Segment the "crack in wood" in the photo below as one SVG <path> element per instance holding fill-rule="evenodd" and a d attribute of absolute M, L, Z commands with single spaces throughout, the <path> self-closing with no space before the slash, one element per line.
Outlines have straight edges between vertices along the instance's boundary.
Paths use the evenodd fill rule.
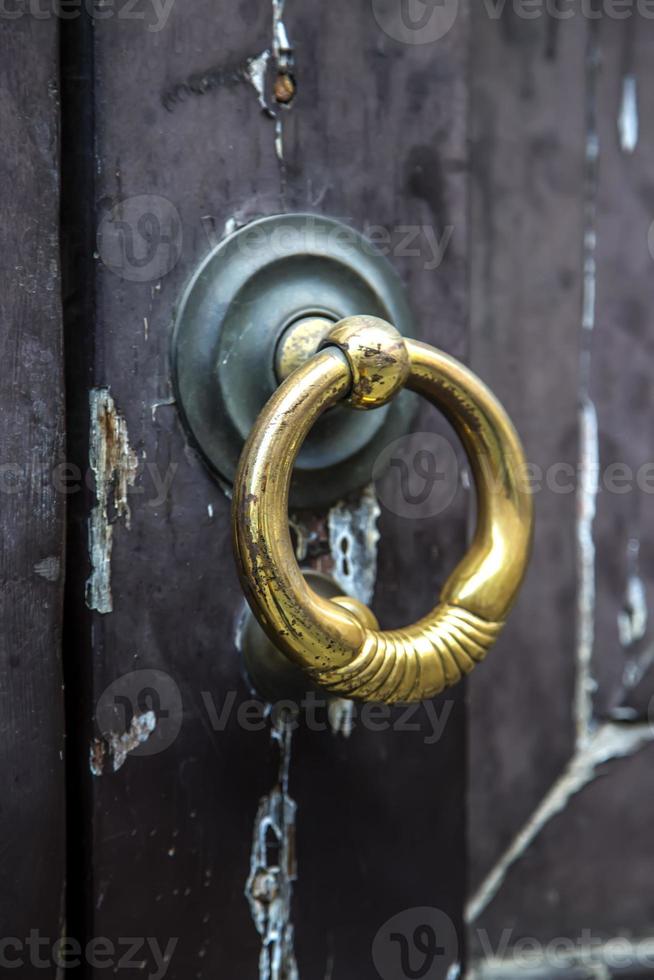
<path fill-rule="evenodd" d="M 524 855 L 529 847 L 553 817 L 562 812 L 573 797 L 596 778 L 598 767 L 613 760 L 629 756 L 648 743 L 654 741 L 654 729 L 648 724 L 623 726 L 613 723 L 606 723 L 596 730 L 583 745 L 578 748 L 562 774 L 542 800 L 528 820 L 467 903 L 465 914 L 466 922 L 473 923 L 496 896 L 514 863 Z"/>

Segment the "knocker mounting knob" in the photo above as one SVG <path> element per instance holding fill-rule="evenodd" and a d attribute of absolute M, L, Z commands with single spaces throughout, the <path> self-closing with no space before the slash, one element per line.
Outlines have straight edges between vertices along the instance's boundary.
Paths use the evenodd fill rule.
<path fill-rule="evenodd" d="M 368 316 L 354 316 L 342 320 L 332 328 L 322 343 L 320 349 L 335 345 L 345 355 L 351 372 L 351 388 L 347 397 L 348 404 L 357 409 L 373 409 L 387 404 L 398 391 L 404 387 L 410 372 L 409 355 L 402 336 L 391 325 L 376 317 Z"/>
<path fill-rule="evenodd" d="M 520 441 L 506 413 L 487 387 L 466 367 L 439 350 L 401 336 L 390 324 L 371 316 L 353 316 L 334 324 L 322 341 L 321 350 L 288 376 L 262 410 L 242 453 L 234 485 L 233 516 L 235 551 L 242 584 L 255 616 L 274 644 L 320 688 L 347 698 L 405 703 L 433 696 L 462 677 L 481 661 L 497 638 L 521 584 L 529 556 L 533 519 L 531 494 L 524 478 L 525 462 Z M 344 399 L 357 409 L 377 409 L 405 386 L 431 400 L 451 422 L 468 456 L 477 491 L 477 528 L 470 548 L 442 588 L 438 602 L 427 616 L 402 630 L 382 631 L 368 608 L 350 597 L 326 598 L 317 594 L 305 579 L 294 556 L 288 524 L 288 496 L 293 463 L 308 432 L 323 412 Z"/>

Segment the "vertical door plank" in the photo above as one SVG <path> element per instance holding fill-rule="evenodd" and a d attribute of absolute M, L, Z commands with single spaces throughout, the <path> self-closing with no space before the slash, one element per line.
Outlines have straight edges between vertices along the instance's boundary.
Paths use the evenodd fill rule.
<path fill-rule="evenodd" d="M 95 24 L 95 204 L 96 216 L 95 322 L 84 408 L 90 456 L 116 423 L 123 433 L 119 465 L 125 473 L 137 459 L 135 486 L 127 486 L 128 515 L 118 516 L 113 494 L 98 537 L 101 554 L 111 524 L 110 575 L 98 577 L 93 596 L 85 591 L 85 580 L 94 575 L 85 540 L 80 539 L 82 575 L 75 598 L 87 631 L 78 637 L 80 658 L 87 673 L 84 740 L 78 747 L 88 796 L 89 872 L 84 893 L 86 937 L 109 936 L 117 957 L 121 936 L 143 937 L 139 957 L 154 971 L 154 955 L 144 938 L 173 953 L 166 976 L 186 980 L 227 969 L 237 977 L 255 974 L 261 944 L 244 895 L 258 801 L 274 783 L 278 759 L 268 731 L 243 730 L 237 719 L 238 705 L 249 698 L 234 638 L 242 601 L 233 563 L 228 499 L 187 443 L 172 396 L 169 354 L 174 305 L 187 279 L 242 206 L 253 214 L 280 209 L 278 172 L 269 120 L 262 115 L 255 90 L 241 74 L 249 59 L 270 44 L 270 10 L 260 5 L 218 6 L 204 2 L 189 8 L 176 3 L 161 30 L 149 30 L 146 22 L 118 18 Z M 137 716 L 154 707 L 158 726 L 141 752 L 130 752 L 119 768 L 106 737 L 130 727 L 124 705 Z M 103 247 L 102 223 L 122 220 L 121 204 L 133 201 L 126 248 L 135 247 L 138 260 L 116 271 Z M 155 247 L 153 265 L 137 265 L 149 247 L 137 228 L 144 213 L 160 219 L 162 232 L 172 235 L 171 250 Z M 92 424 L 90 400 L 101 407 L 102 425 Z M 138 700 L 147 688 L 156 690 L 157 702 Z M 98 499 L 90 499 L 85 517 L 89 523 Z M 126 966 L 125 977 L 142 975 L 137 966 Z M 158 671 L 143 680 L 139 670 Z M 89 974 L 104 975 L 91 963 Z"/>
<path fill-rule="evenodd" d="M 574 744 L 576 535 L 575 481 L 568 476 L 569 491 L 558 494 L 551 475 L 556 464 L 577 467 L 577 412 L 582 290 L 581 258 L 584 212 L 584 88 L 585 24 L 582 19 L 556 23 L 521 19 L 507 6 L 501 19 L 491 19 L 485 4 L 474 19 L 472 82 L 473 181 L 472 185 L 471 364 L 503 402 L 521 436 L 534 478 L 535 534 L 532 559 L 525 583 L 506 629 L 484 667 L 470 681 L 471 771 L 470 834 L 472 885 L 477 888 L 567 762 Z"/>
<path fill-rule="evenodd" d="M 652 908 L 648 838 L 653 812 L 643 788 L 650 772 L 654 731 L 647 719 L 648 689 L 625 691 L 624 677 L 644 674 L 649 629 L 643 620 L 649 591 L 648 495 L 632 483 L 629 493 L 616 493 L 606 479 L 624 488 L 624 466 L 611 475 L 610 464 L 627 464 L 635 472 L 647 459 L 650 436 L 647 311 L 652 286 L 646 160 L 651 137 L 642 112 L 639 147 L 620 148 L 620 108 L 624 78 L 634 71 L 642 105 L 647 106 L 646 66 L 654 35 L 633 8 L 630 23 L 598 12 L 598 4 L 566 21 L 555 18 L 529 21 L 508 15 L 493 24 L 481 8 L 475 23 L 476 76 L 473 86 L 475 157 L 472 350 L 473 361 L 513 412 L 531 461 L 539 465 L 534 558 L 524 591 L 495 654 L 504 674 L 477 674 L 471 684 L 471 820 L 472 895 L 469 906 L 470 941 L 477 961 L 471 977 L 521 975 L 528 965 L 515 957 L 518 940 L 528 936 L 533 976 L 651 976 Z M 618 961 L 604 943 L 623 936 L 623 954 Z M 618 618 L 626 630 L 641 633 L 621 649 Z"/>
<path fill-rule="evenodd" d="M 625 721 L 647 721 L 654 688 L 651 611 L 654 598 L 654 542 L 650 518 L 654 508 L 652 452 L 652 371 L 651 312 L 654 302 L 654 199 L 652 195 L 651 161 L 654 150 L 654 129 L 650 124 L 654 21 L 603 21 L 600 42 L 602 65 L 598 80 L 598 128 L 599 150 L 597 236 L 597 304 L 595 326 L 589 342 L 589 395 L 597 413 L 600 475 L 594 533 L 596 544 L 596 592 L 593 670 L 595 684 L 594 709 L 599 716 Z"/>
<path fill-rule="evenodd" d="M 3 19 L 0 35 L 0 59 L 3 69 L 0 123 L 4 148 L 0 159 L 0 351 L 3 367 L 0 378 L 1 444 L 0 567 L 0 634 L 3 648 L 0 672 L 0 767 L 3 789 L 0 811 L 2 897 L 0 903 L 3 937 L 16 937 L 22 944 L 35 929 L 46 942 L 39 951 L 44 976 L 55 976 L 52 948 L 64 929 L 64 734 L 61 653 L 64 497 L 57 489 L 57 467 L 64 459 L 63 367 L 58 248 L 58 61 L 55 18 L 37 20 L 25 12 L 15 20 Z M 29 971 L 30 950 L 11 947 L 5 950 L 8 963 L 15 960 Z"/>

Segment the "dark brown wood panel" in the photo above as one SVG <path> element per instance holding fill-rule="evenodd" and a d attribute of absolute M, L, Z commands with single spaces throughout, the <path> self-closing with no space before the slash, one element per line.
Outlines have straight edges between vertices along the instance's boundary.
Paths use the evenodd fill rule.
<path fill-rule="evenodd" d="M 625 741 L 626 753 L 599 767 L 580 792 L 567 797 L 560 786 L 562 807 L 548 819 L 510 870 L 499 896 L 470 930 L 475 955 L 481 958 L 480 977 L 493 976 L 494 960 L 518 958 L 521 938 L 530 937 L 537 961 L 555 976 L 566 960 L 566 946 L 597 969 L 609 968 L 608 976 L 651 977 L 653 966 L 651 937 L 654 929 L 654 906 L 649 885 L 653 869 L 649 836 L 654 810 L 642 784 L 651 770 L 654 751 L 650 746 L 637 751 Z M 621 954 L 611 957 L 611 941 L 622 944 Z M 552 941 L 562 939 L 557 951 Z M 601 944 L 608 944 L 603 954 Z"/>
<path fill-rule="evenodd" d="M 472 890 L 478 887 L 568 761 L 575 739 L 576 494 L 554 492 L 557 463 L 577 468 L 579 347 L 583 280 L 582 269 L 585 120 L 585 22 L 580 18 L 559 24 L 555 32 L 547 19 L 523 20 L 507 6 L 501 19 L 490 18 L 484 6 L 473 20 L 472 120 L 471 363 L 506 406 L 523 441 L 535 492 L 535 533 L 533 555 L 527 578 L 506 629 L 484 667 L 470 680 L 470 834 Z"/>
<path fill-rule="evenodd" d="M 654 48 L 654 22 L 638 20 L 602 22 L 602 68 L 598 83 L 599 114 L 598 123 L 599 147 L 597 238 L 597 310 L 590 355 L 590 395 L 597 411 L 600 473 L 595 524 L 597 593 L 593 671 L 597 687 L 594 707 L 598 714 L 628 721 L 645 720 L 654 691 L 651 620 L 647 621 L 654 597 L 654 544 L 651 517 L 654 512 L 651 420 L 652 404 L 651 366 L 654 354 L 650 331 L 654 294 L 654 235 L 651 231 L 654 207 L 651 164 L 654 142 L 652 124 L 652 52 Z"/>
<path fill-rule="evenodd" d="M 482 10 L 474 23 L 477 74 L 473 86 L 474 165 L 473 225 L 484 229 L 473 241 L 472 361 L 513 413 L 531 459 L 545 471 L 558 461 L 573 465 L 557 473 L 558 489 L 536 491 L 536 539 L 531 571 L 508 628 L 493 656 L 504 661 L 504 675 L 478 672 L 471 682 L 471 855 L 473 870 L 468 916 L 475 977 L 542 976 L 650 977 L 653 910 L 649 899 L 652 864 L 646 840 L 652 817 L 647 787 L 654 734 L 647 716 L 647 680 L 628 693 L 623 679 L 645 674 L 649 630 L 643 621 L 649 592 L 647 515 L 650 497 L 638 487 L 622 494 L 624 469 L 610 470 L 612 462 L 637 469 L 648 460 L 647 309 L 651 285 L 645 156 L 651 136 L 643 109 L 648 100 L 646 77 L 638 72 L 654 42 L 651 26 L 632 11 L 631 20 L 597 15 L 599 4 L 567 21 L 510 17 L 491 24 Z M 630 151 L 620 146 L 620 112 L 624 79 L 632 73 L 641 99 L 639 143 Z M 618 621 L 634 641 L 621 647 Z M 622 956 L 613 956 L 615 942 L 622 943 Z"/>
<path fill-rule="evenodd" d="M 0 564 L 0 635 L 2 639 L 0 690 L 2 800 L 0 810 L 2 892 L 0 902 L 3 937 L 15 937 L 19 944 L 2 950 L 7 959 L 29 973 L 31 952 L 24 944 L 34 930 L 45 943 L 40 947 L 41 975 L 53 977 L 57 971 L 51 953 L 63 930 L 65 849 L 64 832 L 64 734 L 61 654 L 64 506 L 56 469 L 64 459 L 63 365 L 58 248 L 59 193 L 58 62 L 55 18 L 37 20 L 24 11 L 17 19 L 3 19 L 0 31 L 0 60 L 3 67 L 0 115 L 3 149 L 0 159 L 0 354 L 3 366 L 0 378 L 1 443 Z"/>
<path fill-rule="evenodd" d="M 85 622 L 84 578 L 93 574 L 85 542 L 78 536 L 78 654 L 87 671 L 86 724 L 96 715 L 96 731 L 79 730 L 88 808 L 90 874 L 84 889 L 87 937 L 151 936 L 162 950 L 177 937 L 167 977 L 255 976 L 261 945 L 245 896 L 258 803 L 276 784 L 279 748 L 268 729 L 250 733 L 237 718 L 237 709 L 248 697 L 234 638 L 242 602 L 231 555 L 228 500 L 189 447 L 172 400 L 168 354 L 174 304 L 190 272 L 225 231 L 261 214 L 300 209 L 336 216 L 365 231 L 380 227 L 388 234 L 390 257 L 405 279 L 423 337 L 462 357 L 466 354 L 467 193 L 466 94 L 468 23 L 465 9 L 439 45 L 406 45 L 383 33 L 368 5 L 288 3 L 283 20 L 294 50 L 295 99 L 285 111 L 273 104 L 274 53 L 263 94 L 279 121 L 263 110 L 248 73 L 252 59 L 273 48 L 273 11 L 268 4 L 219 5 L 202 1 L 191 10 L 176 4 L 161 31 L 117 18 L 95 24 L 97 265 L 95 337 L 86 354 L 90 377 L 82 389 L 93 400 L 90 447 L 112 445 L 113 474 L 124 474 L 130 514 L 109 480 L 107 518 L 100 521 L 91 615 Z M 350 736 L 301 728 L 292 740 L 289 793 L 297 803 L 297 879 L 292 915 L 300 976 L 374 977 L 373 941 L 388 919 L 416 906 L 436 906 L 460 927 L 464 880 L 464 713 L 461 690 L 435 705 L 446 724 L 436 740 L 427 714 L 419 715 L 402 735 L 400 711 L 386 733 L 357 725 Z M 428 610 L 437 587 L 464 549 L 467 496 L 462 489 L 448 514 L 424 521 L 400 519 L 392 503 L 379 520 L 382 536 L 375 607 L 386 626 Z M 144 683 L 137 670 L 160 670 L 149 678 L 169 716 L 140 748 L 155 754 L 130 753 L 116 770 L 116 745 L 101 718 L 109 700 L 120 730 L 120 705 L 135 698 Z M 154 213 L 171 241 L 148 264 L 129 261 L 117 274 L 105 250 L 107 222 L 122 220 L 135 250 L 145 249 L 137 224 L 144 213 Z M 110 583 L 96 572 L 107 553 L 107 525 L 111 525 Z M 216 727 L 208 703 L 219 712 L 235 698 L 226 728 Z M 323 515 L 318 517 L 317 553 L 328 548 Z M 89 419 L 89 406 L 79 400 L 78 418 Z M 430 415 L 419 423 L 424 429 L 439 428 Z M 433 250 L 447 244 L 441 262 Z"/>
<path fill-rule="evenodd" d="M 275 784 L 276 756 L 268 733 L 243 732 L 233 711 L 227 731 L 215 731 L 203 697 L 212 698 L 218 711 L 235 692 L 239 702 L 248 697 L 233 637 L 241 601 L 231 554 L 228 500 L 187 445 L 171 395 L 169 348 L 174 303 L 191 272 L 240 207 L 252 208 L 251 214 L 280 209 L 280 183 L 271 122 L 262 115 L 253 87 L 231 75 L 270 43 L 270 9 L 252 4 L 234 11 L 208 4 L 189 10 L 176 4 L 163 31 L 149 33 L 144 24 L 115 21 L 96 27 L 96 198 L 98 227 L 117 202 L 155 194 L 164 213 L 179 221 L 181 255 L 173 270 L 146 269 L 142 281 L 130 281 L 98 263 L 93 386 L 109 386 L 116 410 L 125 420 L 129 443 L 143 460 L 137 482 L 146 492 L 130 496 L 131 525 L 116 523 L 111 564 L 112 612 L 94 613 L 90 716 L 107 686 L 137 668 L 155 668 L 167 676 L 159 697 L 181 692 L 181 730 L 171 746 L 155 756 L 131 756 L 119 771 L 91 777 L 91 877 L 86 895 L 88 936 L 153 936 L 163 949 L 177 939 L 168 978 L 206 977 L 227 965 L 236 976 L 254 973 L 261 945 L 244 896 L 258 801 Z M 172 485 L 158 506 L 149 472 L 173 475 Z M 218 78 L 225 69 L 230 79 L 199 94 L 194 80 L 205 75 Z M 144 243 L 133 225 L 134 247 Z"/>

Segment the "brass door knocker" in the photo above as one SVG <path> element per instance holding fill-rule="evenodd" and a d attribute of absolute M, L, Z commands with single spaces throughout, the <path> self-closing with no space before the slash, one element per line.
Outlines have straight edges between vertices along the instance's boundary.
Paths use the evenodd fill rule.
<path fill-rule="evenodd" d="M 389 702 L 409 702 L 429 698 L 453 684 L 482 660 L 499 634 L 520 586 L 529 557 L 533 518 L 531 493 L 524 480 L 525 462 L 521 444 L 509 418 L 491 391 L 469 369 L 439 350 L 402 336 L 391 324 L 372 316 L 351 316 L 335 324 L 323 339 L 319 350 L 285 379 L 263 408 L 244 447 L 235 479 L 232 516 L 236 557 L 243 588 L 256 618 L 274 644 L 320 688 L 346 698 Z M 326 410 L 344 400 L 354 409 L 375 410 L 387 404 L 404 387 L 419 393 L 439 408 L 452 424 L 468 456 L 477 492 L 477 528 L 470 548 L 443 586 L 438 603 L 427 616 L 402 630 L 382 631 L 373 613 L 358 600 L 343 595 L 329 600 L 318 595 L 304 578 L 293 551 L 288 522 L 289 489 L 294 461 L 312 426 Z"/>

